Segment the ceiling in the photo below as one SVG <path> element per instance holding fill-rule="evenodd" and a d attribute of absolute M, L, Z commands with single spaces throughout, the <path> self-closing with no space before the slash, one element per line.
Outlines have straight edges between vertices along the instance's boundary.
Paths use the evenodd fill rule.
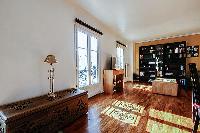
<path fill-rule="evenodd" d="M 85 10 L 89 12 L 94 16 L 112 29 L 120 34 L 125 38 L 131 41 L 141 41 L 150 40 L 158 38 L 180 35 L 195 33 L 200 33 L 200 0 L 74 0 L 74 2 Z"/>

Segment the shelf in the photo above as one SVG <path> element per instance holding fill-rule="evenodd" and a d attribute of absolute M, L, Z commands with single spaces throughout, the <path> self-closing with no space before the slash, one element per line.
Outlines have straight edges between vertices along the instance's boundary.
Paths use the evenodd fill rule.
<path fill-rule="evenodd" d="M 175 55 L 184 54 L 186 53 L 165 53 L 165 55 Z"/>
<path fill-rule="evenodd" d="M 178 70 L 166 70 L 164 71 L 170 72 L 174 72 L 175 71 L 176 72 Z"/>
<path fill-rule="evenodd" d="M 145 69 L 143 70 L 148 69 L 149 70 L 150 69 L 157 70 L 155 68 L 151 67 L 143 67 L 139 69 Z"/>
<path fill-rule="evenodd" d="M 151 52 L 143 52 L 145 53 L 141 53 L 141 55 L 150 55 L 155 54 L 155 52 L 149 53 Z"/>

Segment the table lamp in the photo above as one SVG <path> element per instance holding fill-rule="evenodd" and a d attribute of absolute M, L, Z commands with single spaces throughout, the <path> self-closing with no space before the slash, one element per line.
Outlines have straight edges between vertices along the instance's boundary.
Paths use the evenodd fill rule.
<path fill-rule="evenodd" d="M 54 55 L 48 55 L 45 60 L 44 62 L 51 64 L 50 65 L 50 69 L 48 70 L 49 76 L 48 78 L 50 82 L 50 90 L 48 94 L 48 97 L 53 98 L 57 97 L 56 96 L 54 92 L 54 69 L 53 64 L 56 63 L 57 63 L 57 61 Z"/>

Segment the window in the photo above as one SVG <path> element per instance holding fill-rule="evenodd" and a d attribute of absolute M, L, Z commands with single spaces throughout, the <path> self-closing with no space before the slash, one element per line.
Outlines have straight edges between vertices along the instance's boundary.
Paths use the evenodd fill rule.
<path fill-rule="evenodd" d="M 77 80 L 77 86 L 79 87 L 83 87 L 99 83 L 99 75 L 100 71 L 99 66 L 99 50 L 98 41 L 98 37 L 91 33 L 78 28 L 76 28 L 76 62 Z"/>
<path fill-rule="evenodd" d="M 122 69 L 124 69 L 124 49 L 121 47 L 117 47 L 117 68 Z"/>

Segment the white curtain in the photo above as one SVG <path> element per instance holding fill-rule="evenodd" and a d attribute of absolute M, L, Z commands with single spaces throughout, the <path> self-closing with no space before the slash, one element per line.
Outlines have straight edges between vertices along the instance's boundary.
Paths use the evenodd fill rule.
<path fill-rule="evenodd" d="M 124 61 L 124 50 L 125 46 L 122 45 L 117 43 L 116 45 L 117 51 L 117 68 L 122 69 L 124 69 L 124 64 L 125 66 Z"/>

